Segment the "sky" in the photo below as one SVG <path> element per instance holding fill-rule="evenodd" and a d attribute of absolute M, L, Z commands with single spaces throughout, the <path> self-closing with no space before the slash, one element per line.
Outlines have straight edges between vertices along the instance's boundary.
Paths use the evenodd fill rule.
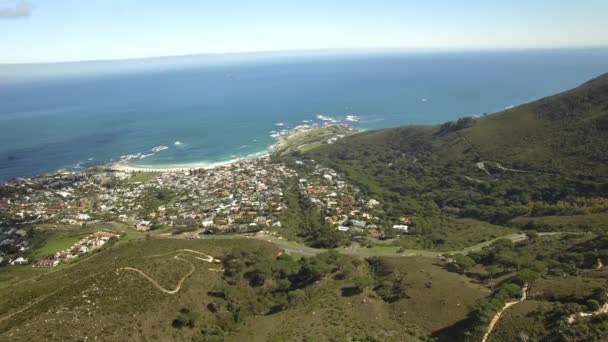
<path fill-rule="evenodd" d="M 0 64 L 124 59 L 195 54 L 329 49 L 392 48 L 425 49 L 495 49 L 608 46 L 608 0 L 602 0 L 307 0 L 164 0 L 0 0 Z"/>

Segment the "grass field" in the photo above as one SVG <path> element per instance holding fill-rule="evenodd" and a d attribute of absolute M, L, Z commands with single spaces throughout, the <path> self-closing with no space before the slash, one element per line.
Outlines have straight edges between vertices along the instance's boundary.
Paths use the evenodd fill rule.
<path fill-rule="evenodd" d="M 18 265 L 14 266 L 6 266 L 0 268 L 0 288 L 6 287 L 24 280 L 28 279 L 48 273 L 50 270 L 48 269 L 34 268 L 29 265 Z"/>
<path fill-rule="evenodd" d="M 311 151 L 321 146 L 321 144 L 319 143 L 310 143 L 299 146 L 298 149 L 302 152 L 306 152 Z"/>
<path fill-rule="evenodd" d="M 63 341 L 85 336 L 106 340 L 121 341 L 130 338 L 162 341 L 173 340 L 189 340 L 196 331 L 175 329 L 170 325 L 180 307 L 188 306 L 203 318 L 206 314 L 207 293 L 221 277 L 221 273 L 210 271 L 210 264 L 192 257 L 185 257 L 196 266 L 196 271 L 184 281 L 181 291 L 174 295 L 164 294 L 136 272 L 117 271 L 122 267 L 141 267 L 164 286 L 173 288 L 188 270 L 170 255 L 160 258 L 149 258 L 150 255 L 167 253 L 182 248 L 197 250 L 219 257 L 236 246 L 266 249 L 270 253 L 276 253 L 276 247 L 259 241 L 232 240 L 216 241 L 202 241 L 159 239 L 145 240 L 123 240 L 111 248 L 97 252 L 70 267 L 47 273 L 44 277 L 23 281 L 17 285 L 0 288 L 0 340 L 29 341 L 41 339 Z"/>
<path fill-rule="evenodd" d="M 489 294 L 489 290 L 472 282 L 465 277 L 445 270 L 432 259 L 420 257 L 401 258 L 397 257 L 382 257 L 394 267 L 396 274 L 404 274 L 407 284 L 407 298 L 391 303 L 383 301 L 371 289 L 357 295 L 345 297 L 341 295 L 341 288 L 349 284 L 341 281 L 325 281 L 320 283 L 309 293 L 305 302 L 292 309 L 270 316 L 260 316 L 248 320 L 241 332 L 231 337 L 229 341 L 334 341 L 361 340 L 371 338 L 382 341 L 416 341 L 423 340 L 439 331 L 449 331 L 469 314 L 470 308 L 479 299 Z M 430 281 L 434 282 L 430 288 L 426 284 Z"/>
<path fill-rule="evenodd" d="M 55 254 L 55 253 L 63 250 L 68 248 L 73 245 L 82 238 L 79 236 L 68 236 L 55 239 L 51 239 L 41 247 L 35 250 L 32 257 L 39 258 Z"/>
<path fill-rule="evenodd" d="M 470 279 L 455 273 L 448 272 L 438 265 L 434 259 L 412 257 L 414 258 L 387 258 L 395 267 L 396 271 L 404 275 L 408 286 L 407 294 L 409 298 L 400 300 L 392 304 L 392 314 L 398 317 L 405 322 L 412 322 L 429 333 L 445 332 L 466 318 L 472 307 L 477 301 L 491 293 L 488 289 L 480 285 L 473 283 Z M 427 286 L 427 282 L 432 282 L 432 287 Z"/>
<path fill-rule="evenodd" d="M 146 183 L 152 180 L 157 177 L 162 173 L 160 172 L 137 172 L 132 175 L 128 180 L 129 183 Z"/>
<path fill-rule="evenodd" d="M 492 239 L 516 233 L 520 230 L 512 228 L 495 225 L 473 219 L 453 219 L 442 231 L 442 243 L 432 245 L 431 248 L 425 248 L 430 250 L 443 252 L 456 250 L 479 244 Z M 415 248 L 422 249 L 426 247 L 423 238 L 410 235 L 404 235 L 396 242 L 405 248 Z"/>

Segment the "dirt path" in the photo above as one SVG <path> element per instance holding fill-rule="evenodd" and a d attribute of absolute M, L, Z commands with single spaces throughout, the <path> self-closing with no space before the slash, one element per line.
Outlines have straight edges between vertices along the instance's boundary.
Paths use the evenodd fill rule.
<path fill-rule="evenodd" d="M 178 282 L 175 288 L 171 290 L 165 288 L 157 282 L 157 281 L 141 270 L 133 267 L 123 267 L 116 270 L 132 271 L 139 274 L 147 280 L 154 286 L 161 291 L 168 294 L 176 294 L 180 290 L 183 283 L 188 278 L 192 275 L 196 268 L 193 263 L 186 259 L 181 258 L 179 257 L 186 254 L 179 254 L 174 256 L 174 260 L 175 259 L 188 263 L 191 267 L 187 274 L 184 275 Z M 203 258 L 199 257 L 195 257 L 196 259 L 207 262 L 212 263 L 216 263 L 220 261 L 211 256 L 201 252 L 193 250 L 187 249 L 180 249 L 178 250 L 162 254 L 148 256 L 145 258 L 159 257 L 181 252 L 186 252 L 205 256 Z"/>
<path fill-rule="evenodd" d="M 199 258 L 201 260 L 209 262 L 216 262 L 214 263 L 221 262 L 217 259 L 216 259 L 209 255 L 201 252 L 189 249 L 179 249 L 174 251 L 166 253 L 146 256 L 146 258 L 151 258 L 169 255 L 180 252 L 187 252 L 202 255 L 206 258 L 203 259 Z"/>
<path fill-rule="evenodd" d="M 575 322 L 577 316 L 582 318 L 587 317 L 608 313 L 608 303 L 605 303 L 604 305 L 597 310 L 592 312 L 581 312 L 570 315 L 567 320 L 568 323 L 571 324 Z"/>
<path fill-rule="evenodd" d="M 509 171 L 511 172 L 526 173 L 531 171 L 520 170 L 518 169 L 507 168 L 497 162 L 493 162 L 495 163 L 497 168 L 503 171 Z M 491 174 L 487 169 L 485 165 L 485 164 L 489 162 L 490 161 L 484 161 L 476 163 L 476 166 L 481 170 L 485 172 L 486 174 L 491 175 Z"/>
<path fill-rule="evenodd" d="M 505 311 L 506 310 L 512 306 L 522 301 L 526 300 L 527 295 L 528 285 L 525 285 L 522 289 L 522 296 L 519 300 L 506 303 L 500 311 L 495 314 L 495 315 L 490 322 L 490 323 L 486 332 L 483 337 L 482 342 L 487 342 L 490 336 L 496 325 Z"/>
<path fill-rule="evenodd" d="M 178 254 L 173 258 L 186 262 L 190 264 L 191 268 L 189 272 L 183 277 L 179 281 L 175 289 L 171 290 L 166 289 L 159 284 L 158 282 L 142 271 L 136 268 L 128 267 L 119 268 L 118 270 L 132 271 L 137 273 L 152 283 L 158 289 L 168 294 L 175 294 L 180 290 L 183 283 L 195 270 L 195 266 L 188 260 L 180 258 L 180 256 L 185 254 Z M 98 272 L 82 278 L 69 285 L 64 286 L 52 292 L 38 298 L 29 304 L 12 313 L 0 318 L 0 323 L 34 306 L 69 286 L 72 286 L 86 279 L 99 275 L 104 272 Z M 219 260 L 207 254 L 198 251 L 187 249 L 180 249 L 168 253 L 156 255 L 151 255 L 146 257 L 158 257 L 181 252 L 193 253 L 204 257 L 195 257 L 196 259 L 211 263 L 219 263 Z M 209 270 L 219 272 L 222 270 L 214 269 Z"/>

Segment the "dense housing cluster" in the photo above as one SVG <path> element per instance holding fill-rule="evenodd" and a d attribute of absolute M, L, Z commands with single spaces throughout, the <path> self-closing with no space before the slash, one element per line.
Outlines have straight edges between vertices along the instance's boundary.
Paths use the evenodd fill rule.
<path fill-rule="evenodd" d="M 381 203 L 374 199 L 365 200 L 358 189 L 344 181 L 342 177 L 332 169 L 316 164 L 311 172 L 307 173 L 306 178 L 299 178 L 299 188 L 302 194 L 309 199 L 312 203 L 321 208 L 325 216 L 325 222 L 339 231 L 362 235 L 368 234 L 373 237 L 378 237 L 380 233 L 379 226 L 380 222 L 380 218 L 376 216 L 377 212 L 376 207 Z"/>
<path fill-rule="evenodd" d="M 54 267 L 63 262 L 68 261 L 100 248 L 117 235 L 106 232 L 100 231 L 83 238 L 69 247 L 61 251 L 59 251 L 51 255 L 46 256 L 36 261 L 33 265 L 33 267 Z"/>

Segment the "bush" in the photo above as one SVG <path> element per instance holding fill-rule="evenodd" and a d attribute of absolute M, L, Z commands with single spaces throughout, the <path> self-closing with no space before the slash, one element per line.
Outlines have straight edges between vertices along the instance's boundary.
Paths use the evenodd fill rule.
<path fill-rule="evenodd" d="M 596 300 L 592 299 L 588 299 L 585 304 L 590 311 L 596 311 L 600 309 L 601 307 L 600 303 Z"/>

